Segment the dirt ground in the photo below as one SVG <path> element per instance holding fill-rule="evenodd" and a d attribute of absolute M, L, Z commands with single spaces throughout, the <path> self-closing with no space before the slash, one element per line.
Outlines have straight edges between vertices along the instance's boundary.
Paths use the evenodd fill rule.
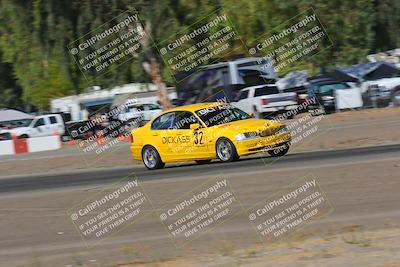
<path fill-rule="evenodd" d="M 287 238 L 263 245 L 251 225 L 246 214 L 239 215 L 203 233 L 196 239 L 178 249 L 174 246 L 161 223 L 158 213 L 166 205 L 174 205 L 179 197 L 213 177 L 200 174 L 190 177 L 186 176 L 142 182 L 147 195 L 152 201 L 152 207 L 145 210 L 149 215 L 112 236 L 93 246 L 87 248 L 66 212 L 78 203 L 102 191 L 107 186 L 101 185 L 8 194 L 1 194 L 0 199 L 0 266 L 12 267 L 17 266 L 47 267 L 60 266 L 110 267 L 157 266 L 167 267 L 178 266 L 252 266 L 256 267 L 273 266 L 285 266 L 289 267 L 302 266 L 363 266 L 373 267 L 400 266 L 400 212 L 397 205 L 400 204 L 398 171 L 400 158 L 391 156 L 371 158 L 339 159 L 318 164 L 314 161 L 298 165 L 294 163 L 284 168 L 256 170 L 245 168 L 239 172 L 228 175 L 229 184 L 242 204 L 236 203 L 232 208 L 242 207 L 248 208 L 281 190 L 294 180 L 312 173 L 318 182 L 334 210 L 326 216 L 307 222 L 305 226 L 296 230 Z"/>
<path fill-rule="evenodd" d="M 400 143 L 400 108 L 393 108 L 372 109 L 357 111 L 347 111 L 325 116 L 316 124 L 318 129 L 311 140 L 300 144 L 291 152 L 303 152 L 310 151 L 342 149 L 369 146 Z M 86 153 L 77 145 L 72 146 L 67 143 L 64 144 L 64 148 L 58 151 L 42 152 L 25 155 L 18 155 L 7 157 L 0 157 L 0 176 L 9 176 L 27 174 L 57 172 L 95 168 L 121 167 L 122 166 L 141 165 L 142 163 L 132 159 L 129 149 L 129 143 L 125 142 L 121 142 L 118 146 L 113 147 L 109 150 L 97 155 L 96 153 Z M 300 114 L 297 119 L 305 115 Z"/>
<path fill-rule="evenodd" d="M 181 258 L 155 262 L 136 262 L 124 264 L 119 264 L 120 267 L 141 267 L 152 265 L 162 267 L 183 267 L 190 266 L 194 267 L 229 266 L 237 266 L 260 267 L 270 266 L 293 267 L 304 266 L 313 267 L 322 266 L 326 267 L 347 266 L 380 267 L 396 267 L 400 266 L 400 228 L 395 228 L 388 226 L 389 229 L 376 230 L 372 231 L 365 231 L 356 225 L 341 228 L 338 232 L 324 235 L 313 234 L 307 235 L 299 232 L 296 239 L 286 243 L 277 244 L 264 247 L 254 247 L 243 250 L 237 250 L 229 243 L 225 243 L 218 253 L 199 256 L 191 255 L 191 257 Z"/>

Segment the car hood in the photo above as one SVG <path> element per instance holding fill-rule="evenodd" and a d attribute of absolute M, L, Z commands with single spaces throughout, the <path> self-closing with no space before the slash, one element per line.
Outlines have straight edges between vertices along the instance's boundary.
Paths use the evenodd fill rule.
<path fill-rule="evenodd" d="M 248 119 L 244 120 L 234 121 L 232 122 L 223 124 L 216 126 L 218 128 L 222 130 L 226 128 L 231 129 L 237 134 L 238 133 L 255 132 L 253 131 L 258 132 L 267 130 L 271 132 L 271 133 L 276 131 L 283 127 L 284 125 L 283 123 L 270 120 L 258 119 Z"/>

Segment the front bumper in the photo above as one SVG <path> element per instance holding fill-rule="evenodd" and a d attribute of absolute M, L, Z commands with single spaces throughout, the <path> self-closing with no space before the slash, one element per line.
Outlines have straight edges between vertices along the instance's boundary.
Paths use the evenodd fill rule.
<path fill-rule="evenodd" d="M 257 153 L 263 152 L 277 148 L 290 142 L 291 138 L 290 132 L 285 132 L 279 134 L 256 138 L 240 141 L 236 141 L 234 142 L 238 155 L 241 156 Z"/>

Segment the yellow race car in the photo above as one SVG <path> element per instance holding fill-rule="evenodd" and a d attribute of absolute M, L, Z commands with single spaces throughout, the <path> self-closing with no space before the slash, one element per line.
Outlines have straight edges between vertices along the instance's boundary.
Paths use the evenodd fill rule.
<path fill-rule="evenodd" d="M 130 148 L 134 159 L 141 160 L 148 169 L 156 169 L 164 167 L 165 163 L 185 161 L 195 161 L 199 164 L 207 163 L 214 159 L 218 159 L 224 162 L 236 161 L 241 156 L 267 151 L 271 156 L 283 156 L 288 152 L 291 139 L 290 133 L 283 123 L 267 120 L 253 118 L 252 116 L 230 104 L 214 102 L 189 105 L 175 108 L 164 112 L 143 126 L 132 131 L 132 143 Z"/>

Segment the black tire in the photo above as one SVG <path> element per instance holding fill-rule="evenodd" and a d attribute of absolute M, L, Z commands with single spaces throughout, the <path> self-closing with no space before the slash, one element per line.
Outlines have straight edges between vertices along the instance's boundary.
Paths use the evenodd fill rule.
<path fill-rule="evenodd" d="M 268 153 L 273 157 L 280 157 L 286 155 L 289 150 L 289 145 L 286 144 L 286 145 L 276 148 L 272 150 L 269 150 Z"/>
<path fill-rule="evenodd" d="M 400 89 L 398 90 L 394 92 L 393 92 L 392 96 L 391 100 L 392 98 L 392 102 L 394 106 L 399 107 L 400 105 Z"/>
<path fill-rule="evenodd" d="M 18 136 L 18 139 L 26 139 L 30 137 L 26 134 L 21 134 L 23 135 Z"/>
<path fill-rule="evenodd" d="M 165 163 L 163 163 L 160 156 L 158 152 L 153 146 L 148 145 L 144 147 L 142 151 L 142 160 L 146 168 L 150 170 L 159 169 L 164 167 L 165 165 Z"/>
<path fill-rule="evenodd" d="M 239 159 L 236 149 L 234 145 L 229 139 L 225 138 L 221 138 L 217 141 L 216 146 L 216 154 L 219 160 L 223 162 L 231 162 L 235 161 Z"/>
<path fill-rule="evenodd" d="M 199 165 L 207 164 L 211 162 L 211 159 L 207 160 L 195 160 L 195 162 Z"/>

